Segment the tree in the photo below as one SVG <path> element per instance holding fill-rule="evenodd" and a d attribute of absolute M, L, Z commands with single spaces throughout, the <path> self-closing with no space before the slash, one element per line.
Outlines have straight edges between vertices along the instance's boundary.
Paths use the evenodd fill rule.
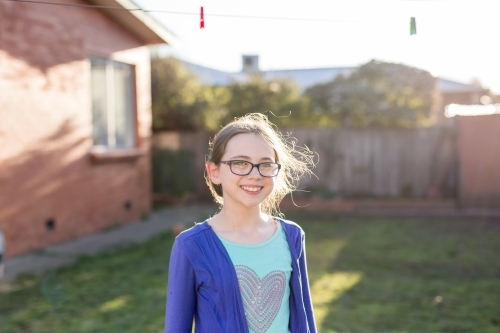
<path fill-rule="evenodd" d="M 333 124 L 345 127 L 361 127 L 376 126 L 411 127 L 431 125 L 439 104 L 439 92 L 437 88 L 437 80 L 429 72 L 401 64 L 386 63 L 373 60 L 360 67 L 351 74 L 347 76 L 340 75 L 330 82 L 323 84 L 315 85 L 305 91 L 311 102 L 311 108 L 318 114 L 327 116 Z"/>
<path fill-rule="evenodd" d="M 233 82 L 227 87 L 229 94 L 229 98 L 225 105 L 227 112 L 220 120 L 221 124 L 225 124 L 237 117 L 254 112 L 267 112 L 270 119 L 273 123 L 280 127 L 291 127 L 310 126 L 314 124 L 314 115 L 310 112 L 308 99 L 300 94 L 298 88 L 294 82 L 290 80 L 280 80 L 266 81 L 259 74 L 251 77 L 246 83 Z"/>
<path fill-rule="evenodd" d="M 152 97 L 153 131 L 170 130 L 193 130 L 204 128 L 204 118 L 206 111 L 209 107 L 210 93 L 207 88 L 203 87 L 197 78 L 185 69 L 180 61 L 170 57 L 171 58 L 153 58 L 151 63 Z"/>

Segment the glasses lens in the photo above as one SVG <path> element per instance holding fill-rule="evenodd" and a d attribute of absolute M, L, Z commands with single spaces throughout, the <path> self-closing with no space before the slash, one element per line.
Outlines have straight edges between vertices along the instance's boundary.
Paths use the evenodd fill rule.
<path fill-rule="evenodd" d="M 276 176 L 279 170 L 278 165 L 277 163 L 262 163 L 264 164 L 260 164 L 259 169 L 260 173 L 264 176 L 268 177 L 272 177 Z"/>
<path fill-rule="evenodd" d="M 231 167 L 231 171 L 236 174 L 239 175 L 245 175 L 249 173 L 252 167 L 252 166 L 249 162 L 243 161 L 232 161 L 230 165 Z"/>

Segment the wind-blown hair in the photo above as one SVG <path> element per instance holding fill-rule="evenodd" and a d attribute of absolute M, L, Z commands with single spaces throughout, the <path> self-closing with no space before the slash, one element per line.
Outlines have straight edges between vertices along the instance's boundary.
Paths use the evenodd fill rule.
<path fill-rule="evenodd" d="M 309 174 L 313 174 L 310 168 L 314 167 L 314 163 L 313 159 L 315 154 L 306 146 L 302 147 L 296 145 L 296 140 L 288 135 L 286 137 L 279 132 L 274 124 L 269 121 L 267 116 L 259 113 L 251 113 L 234 120 L 220 130 L 209 143 L 209 153 L 205 162 L 212 162 L 219 167 L 221 159 L 225 152 L 226 146 L 230 139 L 236 135 L 246 133 L 252 133 L 260 136 L 274 149 L 276 162 L 281 164 L 281 170 L 276 178 L 274 188 L 271 194 L 262 202 L 261 207 L 262 212 L 272 216 L 283 216 L 279 209 L 279 204 L 286 195 L 296 190 L 300 179 L 305 173 Z M 205 176 L 206 182 L 216 202 L 222 207 L 224 203 L 223 198 L 223 190 L 221 185 L 212 183 L 206 171 Z"/>

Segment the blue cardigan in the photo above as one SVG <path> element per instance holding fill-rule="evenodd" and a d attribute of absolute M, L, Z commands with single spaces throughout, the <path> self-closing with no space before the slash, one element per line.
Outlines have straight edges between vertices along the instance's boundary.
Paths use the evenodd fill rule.
<path fill-rule="evenodd" d="M 178 235 L 173 246 L 170 259 L 166 314 L 165 333 L 191 333 L 193 316 L 195 321 L 195 333 L 248 333 L 249 329 L 247 324 L 235 269 L 224 246 L 209 224 L 205 221 Z M 286 234 L 292 257 L 292 271 L 290 281 L 290 315 L 289 328 L 292 333 L 316 333 L 316 329 L 311 300 L 306 267 L 305 235 L 302 229 L 294 222 L 279 219 Z"/>

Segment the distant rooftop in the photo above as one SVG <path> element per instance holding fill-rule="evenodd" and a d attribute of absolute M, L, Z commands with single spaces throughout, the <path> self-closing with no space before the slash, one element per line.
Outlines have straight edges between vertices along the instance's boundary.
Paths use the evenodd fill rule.
<path fill-rule="evenodd" d="M 258 58 L 257 56 L 243 56 L 243 68 L 248 67 L 253 67 L 248 64 L 249 59 L 254 59 L 257 63 L 253 68 L 257 68 L 256 73 L 260 73 L 266 80 L 281 79 L 291 79 L 298 84 L 300 91 L 304 91 L 308 88 L 314 85 L 328 82 L 334 80 L 339 74 L 348 75 L 358 67 L 337 67 L 323 68 L 301 69 L 290 69 L 262 71 L 258 70 Z M 217 85 L 221 86 L 228 85 L 233 81 L 240 82 L 246 82 L 252 73 L 245 71 L 234 73 L 221 71 L 206 67 L 183 61 L 188 70 L 199 77 L 202 83 L 206 85 Z M 483 93 L 486 89 L 477 84 L 470 84 L 462 83 L 446 79 L 439 78 L 438 87 L 441 92 L 450 93 L 474 92 Z"/>
<path fill-rule="evenodd" d="M 479 92 L 481 93 L 485 91 L 485 88 L 477 84 L 467 84 L 449 80 L 441 78 L 439 78 L 438 87 L 441 91 L 450 93 L 455 92 L 459 93 L 460 92 Z"/>
<path fill-rule="evenodd" d="M 258 71 L 266 80 L 281 79 L 293 79 L 298 85 L 300 90 L 303 91 L 309 87 L 319 83 L 325 83 L 331 81 L 340 74 L 349 74 L 357 67 L 337 67 L 335 68 L 325 68 L 303 69 L 280 70 Z M 221 86 L 228 85 L 233 81 L 240 82 L 246 82 L 253 73 L 245 72 L 238 72 L 234 73 L 221 71 L 191 63 L 183 61 L 184 65 L 189 71 L 198 76 L 202 83 L 206 85 L 217 85 Z"/>
<path fill-rule="evenodd" d="M 445 117 L 450 118 L 456 116 L 480 116 L 487 115 L 500 114 L 500 104 L 476 105 L 469 105 L 451 104 L 446 106 L 445 113 Z"/>
<path fill-rule="evenodd" d="M 303 69 L 281 70 L 262 71 L 263 76 L 266 80 L 281 79 L 289 78 L 295 81 L 298 85 L 300 90 L 303 91 L 314 85 L 328 82 L 334 80 L 339 74 L 349 75 L 357 67 L 336 67 L 332 68 L 325 68 Z"/>

